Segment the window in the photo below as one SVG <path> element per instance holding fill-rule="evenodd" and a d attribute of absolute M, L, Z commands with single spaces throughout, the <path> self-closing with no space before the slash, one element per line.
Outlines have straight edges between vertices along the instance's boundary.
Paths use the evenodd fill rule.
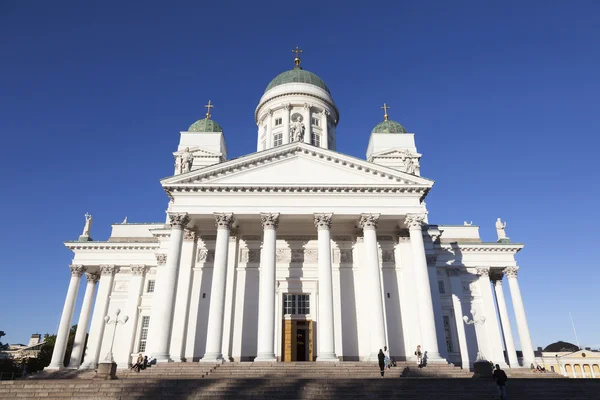
<path fill-rule="evenodd" d="M 449 352 L 453 352 L 453 345 L 451 332 L 450 323 L 450 316 L 444 315 L 443 318 L 443 323 L 445 334 L 446 344 L 448 353 Z"/>
<path fill-rule="evenodd" d="M 320 122 L 318 118 L 313 117 L 312 119 L 311 117 L 312 125 L 314 126 L 318 126 L 316 127 L 320 126 Z"/>
<path fill-rule="evenodd" d="M 148 316 L 143 316 L 142 319 L 140 337 L 138 352 L 145 352 L 146 348 L 146 345 L 148 334 L 149 321 L 150 317 Z"/>
<path fill-rule="evenodd" d="M 311 136 L 311 144 L 315 146 L 320 147 L 320 135 L 317 133 L 312 133 Z"/>
<path fill-rule="evenodd" d="M 274 135 L 274 147 L 280 146 L 282 145 L 282 141 L 283 133 L 277 133 L 275 134 Z"/>
<path fill-rule="evenodd" d="M 444 281 L 440 280 L 438 281 L 438 285 L 439 293 L 441 294 L 445 294 L 445 290 Z"/>
<path fill-rule="evenodd" d="M 279 126 L 282 125 L 282 118 L 276 118 L 275 121 L 275 126 Z"/>
<path fill-rule="evenodd" d="M 147 293 L 153 293 L 155 288 L 155 280 L 149 280 L 148 282 L 147 289 Z"/>
<path fill-rule="evenodd" d="M 303 315 L 310 314 L 310 295 L 306 294 L 284 294 L 283 301 L 283 308 L 284 314 L 290 315 L 292 314 Z"/>

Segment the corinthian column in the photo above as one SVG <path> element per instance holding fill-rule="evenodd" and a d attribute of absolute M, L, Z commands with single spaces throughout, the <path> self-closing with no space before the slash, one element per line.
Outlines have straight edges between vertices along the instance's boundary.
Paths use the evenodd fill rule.
<path fill-rule="evenodd" d="M 50 365 L 46 368 L 51 369 L 60 369 L 64 368 L 64 358 L 72 319 L 81 278 L 84 268 L 82 265 L 70 265 L 71 277 L 60 321 L 55 344 Z"/>
<path fill-rule="evenodd" d="M 96 289 L 96 285 L 101 275 L 94 273 L 86 273 L 87 283 L 83 301 L 77 326 L 76 334 L 74 340 L 70 361 L 68 367 L 72 369 L 76 369 L 80 366 L 82 359 L 87 331 L 92 310 L 93 300 Z"/>
<path fill-rule="evenodd" d="M 290 131 L 289 133 L 290 125 L 290 117 L 291 103 L 290 105 L 289 103 L 284 105 L 283 124 L 283 144 L 287 144 L 290 143 Z"/>
<path fill-rule="evenodd" d="M 261 220 L 264 232 L 263 239 L 263 243 L 260 266 L 259 291 L 258 335 L 257 352 L 257 356 L 254 361 L 260 362 L 265 361 L 276 361 L 274 350 L 274 341 L 275 301 L 276 265 L 276 231 L 279 220 L 279 214 L 261 213 Z"/>
<path fill-rule="evenodd" d="M 310 144 L 311 142 L 312 129 L 311 112 L 311 108 L 309 104 L 304 104 L 304 124 L 305 128 L 304 137 L 304 142 Z"/>
<path fill-rule="evenodd" d="M 177 277 L 181 255 L 181 251 L 183 239 L 183 230 L 190 220 L 189 216 L 185 213 L 171 213 L 169 217 L 171 228 L 168 251 L 166 257 L 166 262 L 159 273 L 161 279 L 157 281 L 154 296 L 152 315 L 150 322 L 149 330 L 152 336 L 152 358 L 156 358 L 157 362 L 167 362 L 171 361 L 169 350 L 170 337 L 173 319 Z"/>
<path fill-rule="evenodd" d="M 518 267 L 509 267 L 504 269 L 504 273 L 507 277 L 511 294 L 520 341 L 522 349 L 523 359 L 523 365 L 527 366 L 535 362 L 535 358 L 530 336 L 525 310 L 517 278 Z"/>
<path fill-rule="evenodd" d="M 98 290 L 94 307 L 88 340 L 87 352 L 85 354 L 83 363 L 81 369 L 95 369 L 97 366 L 103 338 L 105 325 L 104 317 L 107 315 L 114 278 L 117 268 L 113 265 L 100 265 L 100 271 L 101 275 Z"/>
<path fill-rule="evenodd" d="M 479 282 L 483 304 L 485 318 L 486 318 L 484 326 L 486 333 L 485 337 L 487 348 L 485 355 L 489 360 L 504 367 L 507 366 L 504 355 L 500 333 L 500 329 L 494 305 L 493 294 L 491 288 L 489 274 L 491 269 L 487 267 L 478 267 L 476 270 L 479 277 Z"/>
<path fill-rule="evenodd" d="M 211 288 L 206 347 L 205 354 L 201 361 L 204 362 L 223 362 L 222 349 L 224 314 L 226 275 L 230 229 L 233 222 L 233 214 L 216 213 L 215 216 L 217 231 L 213 269 L 213 275 Z"/>
<path fill-rule="evenodd" d="M 506 349 L 508 356 L 509 364 L 511 368 L 518 368 L 519 366 L 518 359 L 513 338 L 512 331 L 502 286 L 502 274 L 498 275 L 494 275 L 492 281 L 496 295 L 496 300 L 502 326 Z"/>
<path fill-rule="evenodd" d="M 443 360 L 440 355 L 438 347 L 432 296 L 427 264 L 422 233 L 422 229 L 425 219 L 425 214 L 408 214 L 405 219 L 405 224 L 409 230 L 413 261 L 413 266 L 415 278 L 415 285 L 417 293 L 417 299 L 421 332 L 422 348 L 427 354 L 428 360 L 432 362 Z"/>
<path fill-rule="evenodd" d="M 317 361 L 338 361 L 335 351 L 333 301 L 333 285 L 331 251 L 331 238 L 330 231 L 332 220 L 332 214 L 314 214 L 314 223 L 318 230 L 318 266 L 319 310 L 318 331 L 317 329 L 319 348 L 319 353 L 317 357 Z"/>
<path fill-rule="evenodd" d="M 380 214 L 362 214 L 359 223 L 363 230 L 365 251 L 366 277 L 366 285 L 365 285 L 367 296 L 371 299 L 370 304 L 371 308 L 370 319 L 371 337 L 370 354 L 369 359 L 376 362 L 379 349 L 382 349 L 386 344 L 383 302 L 380 274 L 378 249 L 376 233 L 377 226 Z"/>

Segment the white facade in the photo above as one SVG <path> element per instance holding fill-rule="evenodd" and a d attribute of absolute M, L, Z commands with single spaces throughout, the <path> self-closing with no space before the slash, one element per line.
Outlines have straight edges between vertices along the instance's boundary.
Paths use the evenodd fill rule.
<path fill-rule="evenodd" d="M 314 361 L 373 360 L 379 349 L 387 345 L 396 359 L 414 359 L 414 349 L 420 344 L 431 362 L 452 362 L 468 368 L 479 355 L 505 366 L 518 367 L 513 337 L 518 333 L 523 349 L 523 363 L 528 366 L 534 356 L 517 280 L 517 267 L 514 256 L 524 246 L 507 240 L 485 243 L 480 240 L 477 226 L 442 226 L 428 221 L 424 200 L 434 182 L 421 176 L 414 134 L 372 132 L 365 161 L 334 151 L 339 113 L 328 90 L 312 83 L 286 81 L 267 90 L 256 109 L 257 152 L 228 161 L 223 132 L 183 132 L 174 153 L 178 161 L 175 175 L 160 181 L 169 198 L 166 223 L 114 225 L 108 242 L 82 239 L 65 243 L 74 253 L 69 287 L 50 368 L 60 368 L 82 276 L 86 274 L 85 296 L 78 322 L 79 329 L 70 368 L 93 368 L 109 354 L 114 326 L 107 326 L 103 318 L 119 309 L 130 318 L 126 325 L 119 325 L 113 350 L 115 361 L 124 368 L 141 352 L 162 362 L 289 360 L 286 321 L 310 322 L 310 341 L 296 343 L 291 357 L 300 360 L 309 355 Z M 517 318 L 516 331 L 511 333 L 501 283 L 506 274 Z M 78 359 L 89 324 L 89 338 L 81 366 Z M 465 325 L 463 316 L 481 322 Z M 497 311 L 506 332 L 501 334 Z"/>

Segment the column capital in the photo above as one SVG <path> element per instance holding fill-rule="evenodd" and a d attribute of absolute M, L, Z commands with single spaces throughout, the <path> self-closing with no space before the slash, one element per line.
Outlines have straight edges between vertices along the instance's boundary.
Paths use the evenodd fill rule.
<path fill-rule="evenodd" d="M 86 268 L 82 265 L 76 264 L 69 265 L 69 267 L 71 272 L 71 276 L 81 277 L 85 269 Z"/>
<path fill-rule="evenodd" d="M 376 230 L 380 216 L 380 214 L 361 214 L 361 216 L 359 222 L 360 227 L 364 230 Z"/>
<path fill-rule="evenodd" d="M 407 214 L 404 221 L 405 225 L 407 226 L 409 230 L 414 230 L 416 229 L 421 230 L 425 220 L 425 216 L 424 212 L 419 214 Z"/>
<path fill-rule="evenodd" d="M 315 227 L 319 230 L 330 230 L 332 223 L 332 221 L 333 213 L 315 213 L 314 216 L 314 221 Z"/>
<path fill-rule="evenodd" d="M 114 265 L 100 265 L 101 276 L 102 275 L 114 275 L 117 271 L 117 267 Z"/>
<path fill-rule="evenodd" d="M 190 219 L 189 215 L 186 213 L 169 213 L 168 216 L 169 216 L 170 224 L 172 228 L 182 229 L 189 223 Z"/>
<path fill-rule="evenodd" d="M 488 267 L 476 267 L 476 269 L 477 275 L 482 276 L 489 276 L 490 270 L 490 268 Z"/>
<path fill-rule="evenodd" d="M 229 230 L 234 221 L 233 214 L 231 213 L 214 213 L 215 220 L 215 224 L 218 230 L 219 229 L 225 229 Z"/>
<path fill-rule="evenodd" d="M 278 226 L 280 213 L 260 213 L 261 222 L 263 227 L 263 229 L 267 230 L 268 229 L 272 229 L 276 230 Z"/>
<path fill-rule="evenodd" d="M 192 230 L 186 229 L 184 229 L 184 233 L 183 240 L 186 241 L 195 241 L 197 236 L 196 232 Z"/>
<path fill-rule="evenodd" d="M 97 283 L 100 278 L 100 274 L 96 273 L 94 273 L 86 272 L 86 278 L 88 282 L 90 282 Z"/>
<path fill-rule="evenodd" d="M 165 254 L 156 254 L 157 264 L 158 266 L 165 265 L 167 260 L 167 255 Z"/>
<path fill-rule="evenodd" d="M 519 267 L 508 267 L 504 269 L 503 272 L 507 277 L 508 278 L 516 278 L 518 273 Z"/>
<path fill-rule="evenodd" d="M 132 275 L 143 276 L 146 271 L 146 266 L 142 264 L 140 265 L 132 265 L 130 266 Z"/>

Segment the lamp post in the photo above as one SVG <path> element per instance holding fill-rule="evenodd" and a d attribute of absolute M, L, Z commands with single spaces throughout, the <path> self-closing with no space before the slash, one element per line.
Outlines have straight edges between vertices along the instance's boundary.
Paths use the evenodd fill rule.
<path fill-rule="evenodd" d="M 117 326 L 119 324 L 124 325 L 128 321 L 129 317 L 125 315 L 123 317 L 120 321 L 118 317 L 121 311 L 120 309 L 115 309 L 115 316 L 112 320 L 108 315 L 104 317 L 104 320 L 107 325 L 114 325 L 113 335 L 112 337 L 110 349 L 104 361 L 108 363 L 114 363 L 113 352 L 112 353 Z"/>
<path fill-rule="evenodd" d="M 463 316 L 463 321 L 468 325 L 475 325 L 476 330 L 478 325 L 482 325 L 484 324 L 486 320 L 485 316 L 483 316 L 477 319 L 476 316 L 476 310 L 472 309 L 470 311 L 473 317 L 470 321 L 468 317 L 469 316 Z M 478 350 L 476 360 L 475 362 L 481 361 L 485 361 L 486 360 L 484 355 L 480 348 L 480 346 L 478 346 Z"/>

